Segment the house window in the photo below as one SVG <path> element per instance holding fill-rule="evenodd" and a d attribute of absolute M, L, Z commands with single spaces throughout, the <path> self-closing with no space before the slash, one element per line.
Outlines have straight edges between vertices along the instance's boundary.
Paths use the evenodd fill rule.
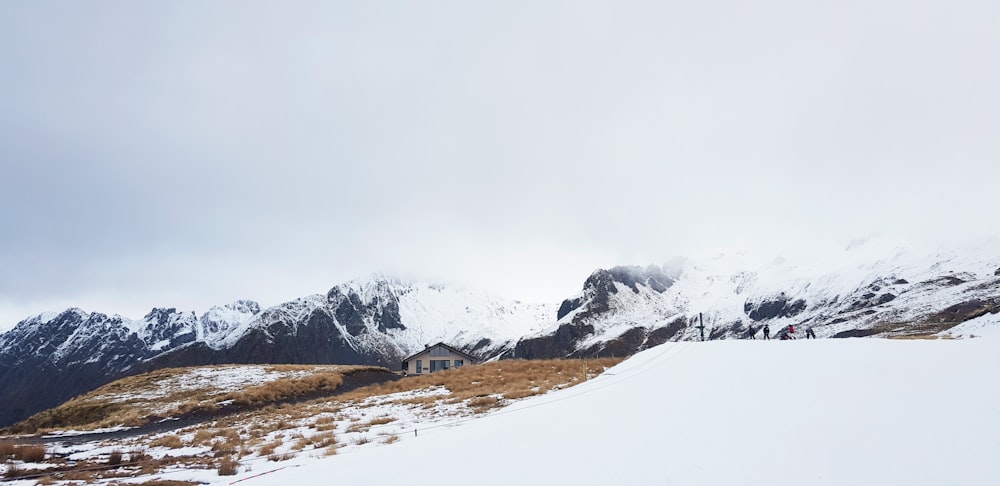
<path fill-rule="evenodd" d="M 422 373 L 422 360 L 416 360 L 416 373 L 418 374 Z"/>
<path fill-rule="evenodd" d="M 436 347 L 432 349 L 431 349 L 429 355 L 435 357 L 442 357 L 447 356 L 449 355 L 449 351 L 447 349 L 440 347 Z"/>
<path fill-rule="evenodd" d="M 454 360 L 454 367 L 457 368 L 463 366 L 464 363 L 463 360 Z"/>
<path fill-rule="evenodd" d="M 449 368 L 450 360 L 430 360 L 430 372 L 433 372 L 442 370 L 446 370 Z"/>

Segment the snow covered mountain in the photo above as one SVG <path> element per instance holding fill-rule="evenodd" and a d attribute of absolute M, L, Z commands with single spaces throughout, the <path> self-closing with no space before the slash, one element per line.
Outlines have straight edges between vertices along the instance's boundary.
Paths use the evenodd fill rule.
<path fill-rule="evenodd" d="M 804 337 L 805 329 L 811 327 L 819 338 L 939 334 L 963 323 L 1000 312 L 1000 243 L 994 241 L 948 250 L 915 251 L 878 241 L 861 241 L 824 260 L 805 263 L 783 259 L 755 260 L 744 254 L 722 255 L 707 261 L 676 261 L 664 266 L 622 267 L 595 271 L 585 282 L 582 293 L 561 303 L 556 322 L 542 332 L 525 337 L 503 356 L 529 359 L 574 356 L 626 356 L 667 341 L 702 339 L 697 322 L 701 313 L 704 324 L 705 339 L 747 338 L 752 327 L 757 338 L 761 338 L 761 328 L 768 324 L 772 336 L 783 336 L 796 327 L 793 337 Z"/>
<path fill-rule="evenodd" d="M 248 300 L 213 308 L 202 315 L 170 309 L 154 309 L 140 321 L 74 309 L 27 318 L 0 338 L 0 427 L 125 375 L 166 367 L 230 363 L 378 364 L 395 369 L 402 358 L 440 340 L 485 359 L 627 356 L 664 342 L 702 339 L 697 316 L 703 316 L 705 339 L 745 338 L 751 326 L 757 334 L 766 323 L 775 337 L 795 326 L 799 337 L 811 326 L 820 338 L 935 334 L 943 332 L 972 335 L 978 327 L 996 325 L 1000 311 L 1000 244 L 994 241 L 942 251 L 906 250 L 877 241 L 859 242 L 819 262 L 788 259 L 755 259 L 745 254 L 723 255 L 703 261 L 679 260 L 663 265 L 598 269 L 585 281 L 581 292 L 558 305 L 530 304 L 500 299 L 475 290 L 375 276 L 338 285 L 325 294 L 311 295 L 265 309 Z"/>
<path fill-rule="evenodd" d="M 479 356 L 493 356 L 508 348 L 522 336 L 543 329 L 552 319 L 554 307 L 499 299 L 482 292 L 458 287 L 409 282 L 379 275 L 370 279 L 352 281 L 332 288 L 326 295 L 311 295 L 264 310 L 248 324 L 218 338 L 196 341 L 146 361 L 139 368 L 143 370 L 172 366 L 189 366 L 210 363 L 309 363 L 376 364 L 396 369 L 400 360 L 430 344 L 443 341 Z"/>
<path fill-rule="evenodd" d="M 242 328 L 261 311 L 255 302 L 241 301 L 236 303 L 211 309 L 198 319 L 193 312 L 179 312 L 175 309 L 154 308 L 141 320 L 130 320 L 118 315 L 109 316 L 98 312 L 89 313 L 77 308 L 30 317 L 0 336 L 0 402 L 6 405 L 0 409 L 0 425 L 7 425 L 38 411 L 58 404 L 66 399 L 123 376 L 138 363 L 197 340 L 217 340 Z"/>
<path fill-rule="evenodd" d="M 479 355 L 495 355 L 522 335 L 541 329 L 555 312 L 550 306 L 505 301 L 474 290 L 410 282 L 379 276 L 338 285 L 324 295 L 312 295 L 262 310 L 256 302 L 240 301 L 211 309 L 199 317 L 193 312 L 181 312 L 174 309 L 154 309 L 140 321 L 72 308 L 57 314 L 46 314 L 30 317 L 0 336 L 0 403 L 13 405 L 0 408 L 0 426 L 4 426 L 125 375 L 166 367 L 226 363 L 305 363 L 380 364 L 396 369 L 400 359 L 434 342 L 445 341 Z"/>

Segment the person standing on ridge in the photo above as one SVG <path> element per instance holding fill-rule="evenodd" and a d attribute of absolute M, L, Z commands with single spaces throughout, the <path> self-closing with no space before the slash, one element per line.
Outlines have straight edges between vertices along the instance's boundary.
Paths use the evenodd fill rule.
<path fill-rule="evenodd" d="M 812 327 L 807 327 L 806 332 L 806 338 L 809 339 L 815 339 L 816 337 Z"/>
<path fill-rule="evenodd" d="M 748 325 L 748 339 L 755 339 L 755 331 L 753 327 L 752 323 Z"/>
<path fill-rule="evenodd" d="M 763 328 L 763 332 L 764 340 L 770 340 L 770 332 L 769 325 L 765 324 Z"/>

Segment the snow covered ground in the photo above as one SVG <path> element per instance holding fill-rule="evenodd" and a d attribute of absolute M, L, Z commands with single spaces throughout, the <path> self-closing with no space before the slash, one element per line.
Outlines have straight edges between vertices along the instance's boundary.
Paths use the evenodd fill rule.
<path fill-rule="evenodd" d="M 234 479 L 256 476 L 239 484 L 258 486 L 324 483 L 402 485 L 446 476 L 478 484 L 564 484 L 793 485 L 820 484 L 995 485 L 1000 479 L 1000 337 L 961 340 L 894 340 L 732 341 L 668 343 L 639 354 L 600 377 L 569 389 L 526 400 L 473 421 L 401 435 L 398 443 L 357 449 L 319 460 L 305 457 L 259 467 Z M 214 478 L 219 483 L 231 483 L 234 478 Z"/>
<path fill-rule="evenodd" d="M 483 415 L 469 415 L 459 405 L 429 408 L 404 403 L 404 399 L 439 394 L 440 388 L 398 394 L 340 409 L 334 431 L 339 447 L 334 456 L 321 449 L 294 450 L 295 438 L 317 432 L 307 424 L 330 423 L 334 414 L 322 412 L 292 429 L 270 432 L 263 440 L 283 443 L 274 452 L 292 459 L 275 462 L 258 453 L 242 458 L 238 476 L 219 477 L 215 469 L 175 467 L 154 475 L 114 481 L 139 482 L 158 479 L 255 486 L 326 483 L 400 485 L 446 475 L 481 485 L 534 484 L 800 485 L 819 484 L 848 485 L 996 485 L 1000 476 L 1000 341 L 995 314 L 970 322 L 966 334 L 986 336 L 972 339 L 909 340 L 857 339 L 778 341 L 724 341 L 667 343 L 636 355 L 602 375 L 574 387 L 523 400 Z M 124 448 L 113 444 L 77 445 L 76 461 Z M 175 449 L 147 448 L 151 457 L 212 452 L 204 447 Z M 22 480 L 11 483 L 26 486 L 36 481 Z M 381 424 L 355 428 L 364 422 Z M 191 431 L 181 436 L 189 443 Z"/>

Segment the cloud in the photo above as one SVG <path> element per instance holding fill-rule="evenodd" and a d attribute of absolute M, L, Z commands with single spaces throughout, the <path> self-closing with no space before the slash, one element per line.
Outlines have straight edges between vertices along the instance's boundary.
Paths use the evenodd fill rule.
<path fill-rule="evenodd" d="M 103 5 L 29 4 L 0 6 L 0 60 L 10 75 L 0 78 L 0 151 L 4 176 L 0 186 L 0 303 L 19 312 L 72 302 L 111 313 L 160 305 L 203 308 L 238 297 L 256 298 L 268 305 L 375 271 L 397 271 L 464 281 L 521 298 L 555 300 L 575 291 L 592 268 L 621 263 L 647 263 L 719 248 L 802 251 L 876 232 L 917 240 L 991 232 L 992 183 L 997 174 L 1000 66 L 987 62 L 999 40 L 992 4 L 972 1 L 951 3 L 945 12 L 933 3 L 870 2 L 811 5 L 779 1 L 750 5 L 724 1 L 692 4 L 574 2 L 334 4 L 303 1 L 280 9 L 254 2 Z"/>

